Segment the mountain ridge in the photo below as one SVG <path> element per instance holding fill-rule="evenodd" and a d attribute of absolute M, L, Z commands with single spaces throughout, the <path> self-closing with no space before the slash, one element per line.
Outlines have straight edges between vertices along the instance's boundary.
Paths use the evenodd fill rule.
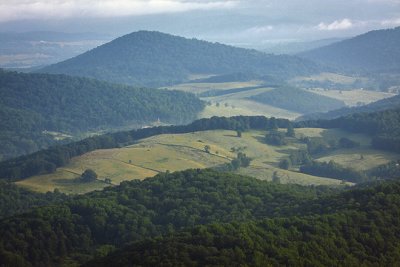
<path fill-rule="evenodd" d="M 68 74 L 78 76 L 84 76 L 119 83 L 132 84 L 144 86 L 162 86 L 187 81 L 187 76 L 194 73 L 225 74 L 240 72 L 248 72 L 265 75 L 288 76 L 317 73 L 320 68 L 312 62 L 293 56 L 282 55 L 278 56 L 266 54 L 260 51 L 244 49 L 218 43 L 213 43 L 195 39 L 190 39 L 154 31 L 139 31 L 122 36 L 112 41 L 71 59 L 43 68 L 39 72 Z"/>

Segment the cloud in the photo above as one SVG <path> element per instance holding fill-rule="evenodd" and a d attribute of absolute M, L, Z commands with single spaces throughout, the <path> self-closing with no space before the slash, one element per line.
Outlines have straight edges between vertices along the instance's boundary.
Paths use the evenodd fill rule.
<path fill-rule="evenodd" d="M 344 30 L 352 28 L 354 26 L 353 22 L 349 19 L 345 18 L 347 19 L 339 20 L 337 20 L 329 24 L 328 24 L 321 22 L 316 28 L 322 31 L 327 31 L 340 30 Z"/>
<path fill-rule="evenodd" d="M 396 18 L 392 19 L 386 20 L 381 21 L 381 25 L 384 26 L 399 26 L 400 24 L 400 18 Z"/>
<path fill-rule="evenodd" d="M 182 12 L 194 10 L 204 10 L 234 8 L 240 1 L 235 0 L 213 0 L 204 1 L 194 0 L 9 0 L 7 1 L 0 1 L 0 22 L 28 19 L 53 19 L 62 18 L 85 17 L 112 17 L 155 14 L 166 13 Z"/>
<path fill-rule="evenodd" d="M 268 25 L 264 26 L 258 26 L 252 27 L 246 30 L 246 33 L 255 34 L 261 34 L 272 31 L 273 29 L 274 31 L 274 27 L 271 25 Z"/>

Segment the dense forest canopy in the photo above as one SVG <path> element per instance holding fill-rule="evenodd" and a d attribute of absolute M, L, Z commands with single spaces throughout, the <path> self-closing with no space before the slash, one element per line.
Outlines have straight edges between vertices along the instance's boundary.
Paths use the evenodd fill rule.
<path fill-rule="evenodd" d="M 43 131 L 59 132 L 74 135 L 88 131 L 94 131 L 127 125 L 138 127 L 159 120 L 166 123 L 181 124 L 193 121 L 205 105 L 192 94 L 175 91 L 137 88 L 97 81 L 85 78 L 79 78 L 62 75 L 38 74 L 25 74 L 0 70 L 0 113 L 2 120 L 0 120 L 0 135 L 1 157 L 6 158 L 14 157 L 18 155 L 30 153 L 55 143 L 51 136 L 45 135 Z"/>
<path fill-rule="evenodd" d="M 297 185 L 282 185 L 258 180 L 253 178 L 206 170 L 189 170 L 170 174 L 161 174 L 143 181 L 122 182 L 120 186 L 107 188 L 102 191 L 94 192 L 68 200 L 63 203 L 37 208 L 30 212 L 0 220 L 0 251 L 20 257 L 34 265 L 51 266 L 68 258 L 84 262 L 106 246 L 120 247 L 130 242 L 158 236 L 196 225 L 217 222 L 243 221 L 271 217 L 288 212 L 294 207 L 330 193 L 332 189 L 325 187 L 305 187 Z"/>
<path fill-rule="evenodd" d="M 112 265 L 125 266 L 152 266 L 162 262 L 164 266 L 328 266 L 394 266 L 400 261 L 399 248 L 400 227 L 398 223 L 400 183 L 396 182 L 374 186 L 370 186 L 366 189 L 356 189 L 331 197 L 329 203 L 333 212 L 315 211 L 307 216 L 289 216 L 245 222 L 215 223 L 204 226 L 199 226 L 162 237 L 137 242 L 102 259 L 97 259 L 83 266 L 108 266 Z M 324 205 L 325 200 L 316 200 L 315 204 L 319 202 Z"/>
<path fill-rule="evenodd" d="M 254 50 L 249 50 L 216 43 L 212 43 L 195 39 L 188 39 L 158 32 L 140 31 L 123 36 L 74 58 L 43 68 L 40 72 L 67 74 L 77 76 L 82 76 L 120 83 L 144 86 L 161 86 L 186 81 L 189 74 L 227 74 L 240 72 L 245 73 L 252 73 L 258 75 L 269 75 L 281 77 L 291 77 L 299 75 L 306 75 L 320 72 L 321 68 L 309 61 L 297 57 L 284 55 L 276 56 L 267 54 Z"/>
<path fill-rule="evenodd" d="M 29 212 L 2 219 L 0 223 L 0 259 L 8 266 L 52 266 L 68 262 L 85 262 L 94 258 L 98 258 L 87 266 L 108 266 L 112 265 L 127 266 L 137 265 L 148 266 L 163 262 L 168 266 L 187 265 L 233 265 L 237 263 L 253 265 L 269 264 L 274 265 L 344 265 L 377 264 L 390 265 L 400 260 L 396 253 L 400 231 L 398 221 L 400 185 L 398 181 L 374 183 L 347 189 L 279 184 L 242 176 L 208 170 L 187 170 L 170 174 L 164 173 L 142 181 L 124 182 L 120 185 L 69 199 L 62 203 L 36 208 Z M 103 259 L 100 257 L 133 242 L 130 246 Z M 0 191 L 2 195 L 13 195 L 15 191 L 8 193 Z"/>

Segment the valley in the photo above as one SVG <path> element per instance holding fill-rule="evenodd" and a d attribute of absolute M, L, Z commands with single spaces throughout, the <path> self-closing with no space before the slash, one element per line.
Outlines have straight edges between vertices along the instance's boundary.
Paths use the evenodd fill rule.
<path fill-rule="evenodd" d="M 330 18 L 322 16 L 310 21 L 288 39 L 275 39 L 274 51 L 291 51 L 278 55 L 241 47 L 252 47 L 245 42 L 257 39 L 257 47 L 267 49 L 270 36 L 282 38 L 286 24 L 261 26 L 256 23 L 259 17 L 247 12 L 256 1 L 230 1 L 166 1 L 167 13 L 160 14 L 160 1 L 112 1 L 106 4 L 101 0 L 90 8 L 73 8 L 68 11 L 76 16 L 86 15 L 87 23 L 95 23 L 96 12 L 107 7 L 110 12 L 102 13 L 102 25 L 119 38 L 106 42 L 112 35 L 91 33 L 21 32 L 0 33 L 0 65 L 10 69 L 0 69 L 0 267 L 210 266 L 397 266 L 400 261 L 400 94 L 399 54 L 400 27 L 353 34 L 366 26 L 350 14 L 339 14 L 349 18 L 329 22 Z M 255 20 L 218 36 L 208 35 L 210 30 L 188 29 L 158 32 L 171 26 L 158 27 L 150 22 L 185 14 L 192 20 L 202 17 L 201 24 L 207 24 L 212 17 L 199 15 L 221 7 L 240 23 L 247 16 Z M 157 30 L 121 31 L 113 24 L 118 9 L 127 12 L 121 19 L 128 29 L 132 26 Z M 49 29 L 73 18 L 55 2 L 53 8 L 62 11 L 62 18 Z M 152 10 L 132 20 L 129 7 L 136 11 Z M 327 37 L 323 39 L 300 39 L 308 32 Z M 236 46 L 235 38 L 242 38 L 242 42 Z M 368 5 L 377 5 L 378 1 L 369 1 Z M 187 27 L 181 20 L 179 29 Z M 145 17 L 147 22 L 136 24 Z M 300 19 L 294 17 L 289 24 Z"/>

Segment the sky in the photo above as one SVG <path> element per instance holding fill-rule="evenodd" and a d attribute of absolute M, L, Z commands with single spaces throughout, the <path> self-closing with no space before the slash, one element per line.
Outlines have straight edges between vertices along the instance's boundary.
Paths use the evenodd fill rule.
<path fill-rule="evenodd" d="M 108 34 L 115 37 L 139 30 L 155 30 L 187 37 L 242 46 L 261 46 L 265 44 L 298 41 L 305 41 L 339 37 L 350 37 L 375 29 L 392 28 L 400 25 L 400 0 L 201 0 L 42 0 L 0 0 L 0 32 L 15 31 L 21 32 L 28 31 L 89 32 Z"/>

